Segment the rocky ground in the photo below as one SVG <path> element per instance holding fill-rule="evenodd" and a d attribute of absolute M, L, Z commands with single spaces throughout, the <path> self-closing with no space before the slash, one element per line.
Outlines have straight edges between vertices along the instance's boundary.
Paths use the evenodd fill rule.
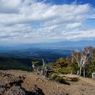
<path fill-rule="evenodd" d="M 0 95 L 95 95 L 95 81 L 94 79 L 84 78 L 79 76 L 73 75 L 61 75 L 62 77 L 66 79 L 69 84 L 61 84 L 54 81 L 51 81 L 45 78 L 40 75 L 35 74 L 35 73 L 23 71 L 15 70 L 1 70 L 0 73 Z M 73 78 L 77 78 L 79 80 L 77 81 L 72 81 Z"/>

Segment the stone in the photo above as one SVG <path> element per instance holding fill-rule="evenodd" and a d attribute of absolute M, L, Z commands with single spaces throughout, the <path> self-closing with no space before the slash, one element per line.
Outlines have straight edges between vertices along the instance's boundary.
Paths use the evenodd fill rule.
<path fill-rule="evenodd" d="M 30 91 L 30 95 L 45 95 L 42 90 L 35 85 L 34 85 L 33 89 Z"/>
<path fill-rule="evenodd" d="M 9 90 L 5 91 L 5 95 L 27 95 L 27 91 L 23 88 L 19 86 L 12 86 Z"/>
<path fill-rule="evenodd" d="M 6 87 L 0 86 L 0 95 L 3 95 L 6 89 L 4 88 Z"/>
<path fill-rule="evenodd" d="M 92 78 L 95 78 L 95 72 L 93 73 L 92 74 Z"/>

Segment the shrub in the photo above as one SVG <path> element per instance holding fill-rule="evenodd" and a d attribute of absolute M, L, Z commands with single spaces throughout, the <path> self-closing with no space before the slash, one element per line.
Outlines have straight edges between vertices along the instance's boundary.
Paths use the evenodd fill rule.
<path fill-rule="evenodd" d="M 59 72 L 63 74 L 67 74 L 70 73 L 70 69 L 67 67 L 68 68 L 64 67 L 62 69 L 61 68 Z"/>
<path fill-rule="evenodd" d="M 58 75 L 56 73 L 52 72 L 50 73 L 49 73 L 48 77 L 52 80 L 54 80 Z"/>
<path fill-rule="evenodd" d="M 65 81 L 62 77 L 58 76 L 55 78 L 55 81 L 60 82 L 58 83 L 63 83 Z"/>
<path fill-rule="evenodd" d="M 60 83 L 64 83 L 65 81 L 63 78 L 56 73 L 50 73 L 49 76 L 50 79 Z"/>

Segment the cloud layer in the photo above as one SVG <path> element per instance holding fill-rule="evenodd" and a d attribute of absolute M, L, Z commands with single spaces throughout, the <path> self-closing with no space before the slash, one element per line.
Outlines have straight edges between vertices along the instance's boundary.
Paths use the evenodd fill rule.
<path fill-rule="evenodd" d="M 55 5 L 51 5 L 50 3 L 38 2 L 36 1 L 38 0 L 1 0 L 0 3 L 0 40 L 3 41 L 17 41 L 30 43 L 31 42 L 39 42 L 59 40 L 73 40 L 90 39 L 94 37 L 95 37 L 95 29 L 90 29 L 92 30 L 86 29 L 85 30 L 84 21 L 85 23 L 87 18 L 88 19 L 92 17 L 88 15 L 91 13 L 91 6 L 88 4 L 79 5 L 75 4 L 71 4 Z"/>

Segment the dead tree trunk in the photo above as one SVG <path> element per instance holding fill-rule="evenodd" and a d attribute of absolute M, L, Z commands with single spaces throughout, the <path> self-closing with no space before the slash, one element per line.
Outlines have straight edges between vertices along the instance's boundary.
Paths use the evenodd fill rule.
<path fill-rule="evenodd" d="M 42 60 L 43 65 L 42 68 L 41 73 L 46 79 L 48 75 L 48 69 L 46 65 L 45 67 L 45 62 L 43 58 Z"/>
<path fill-rule="evenodd" d="M 82 71 L 82 67 L 80 67 L 79 75 L 81 76 Z"/>
<path fill-rule="evenodd" d="M 79 75 L 83 74 L 82 73 L 82 68 L 85 67 L 89 59 L 91 59 L 91 58 L 93 51 L 93 47 L 86 47 L 88 48 L 84 48 L 82 52 L 77 51 L 73 51 L 72 53 L 72 57 L 75 61 L 76 59 L 76 61 L 78 64 L 79 69 L 80 67 L 79 71 Z M 85 71 L 83 72 L 84 74 L 85 77 Z"/>
<path fill-rule="evenodd" d="M 84 67 L 83 75 L 85 78 L 85 69 Z"/>
<path fill-rule="evenodd" d="M 34 64 L 32 64 L 32 67 L 35 72 L 36 70 L 36 68 Z"/>
<path fill-rule="evenodd" d="M 42 60 L 43 65 L 42 68 L 41 73 L 44 77 L 45 75 L 45 62 L 43 58 Z"/>

